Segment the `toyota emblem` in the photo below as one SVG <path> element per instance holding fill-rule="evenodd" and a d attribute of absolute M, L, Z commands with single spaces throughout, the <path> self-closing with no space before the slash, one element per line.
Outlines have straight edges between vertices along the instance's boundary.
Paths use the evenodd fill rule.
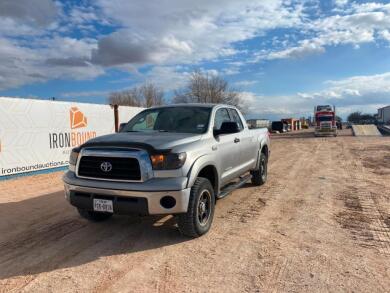
<path fill-rule="evenodd" d="M 100 166 L 100 169 L 104 172 L 110 172 L 112 169 L 112 164 L 109 162 L 102 162 Z"/>

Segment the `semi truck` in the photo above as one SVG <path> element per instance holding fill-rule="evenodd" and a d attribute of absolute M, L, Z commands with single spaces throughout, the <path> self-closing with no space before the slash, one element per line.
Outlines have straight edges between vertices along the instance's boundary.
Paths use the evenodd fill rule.
<path fill-rule="evenodd" d="M 66 199 L 77 208 L 81 216 L 92 221 L 105 221 L 114 214 L 131 214 L 152 215 L 171 214 L 176 216 L 179 230 L 182 234 L 192 237 L 197 237 L 207 233 L 213 220 L 216 200 L 223 198 L 235 189 L 250 181 L 255 185 L 263 185 L 267 179 L 267 165 L 270 152 L 270 141 L 268 128 L 249 129 L 243 116 L 237 108 L 228 105 L 200 104 L 186 104 L 155 107 L 144 110 L 138 114 L 127 123 L 121 126 L 119 133 L 97 137 L 72 150 L 69 162 L 69 169 L 63 177 Z"/>
<path fill-rule="evenodd" d="M 336 111 L 335 106 L 327 105 L 319 105 L 314 107 L 314 117 L 315 133 L 314 131 L 315 136 L 337 136 L 336 113 Z"/>

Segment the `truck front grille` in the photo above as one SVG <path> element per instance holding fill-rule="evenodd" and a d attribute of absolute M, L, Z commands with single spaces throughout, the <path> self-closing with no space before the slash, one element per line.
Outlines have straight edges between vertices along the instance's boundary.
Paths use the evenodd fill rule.
<path fill-rule="evenodd" d="M 141 173 L 139 164 L 138 159 L 134 158 L 107 157 L 99 156 L 82 156 L 79 163 L 78 171 L 78 175 L 84 177 L 112 180 L 137 181 L 141 181 Z"/>

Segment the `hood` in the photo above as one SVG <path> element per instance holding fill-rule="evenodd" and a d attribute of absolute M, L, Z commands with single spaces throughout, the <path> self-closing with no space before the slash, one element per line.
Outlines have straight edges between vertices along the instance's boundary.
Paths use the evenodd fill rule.
<path fill-rule="evenodd" d="M 101 136 L 92 139 L 87 142 L 80 147 L 105 146 L 127 146 L 129 147 L 139 145 L 146 145 L 151 147 L 156 150 L 165 150 L 172 149 L 173 147 L 188 143 L 197 141 L 201 138 L 200 134 L 177 133 L 159 132 L 150 132 L 152 133 L 144 132 L 125 132 L 121 133 L 118 133 Z"/>

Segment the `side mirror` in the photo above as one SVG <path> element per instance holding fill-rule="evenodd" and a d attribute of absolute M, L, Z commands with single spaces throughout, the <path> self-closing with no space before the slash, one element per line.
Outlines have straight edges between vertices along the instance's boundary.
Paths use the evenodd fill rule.
<path fill-rule="evenodd" d="M 220 129 L 218 130 L 214 130 L 214 135 L 217 136 L 223 134 L 231 134 L 240 132 L 240 130 L 237 122 L 223 122 Z"/>
<path fill-rule="evenodd" d="M 121 132 L 123 129 L 127 124 L 128 123 L 120 123 L 118 132 Z"/>

